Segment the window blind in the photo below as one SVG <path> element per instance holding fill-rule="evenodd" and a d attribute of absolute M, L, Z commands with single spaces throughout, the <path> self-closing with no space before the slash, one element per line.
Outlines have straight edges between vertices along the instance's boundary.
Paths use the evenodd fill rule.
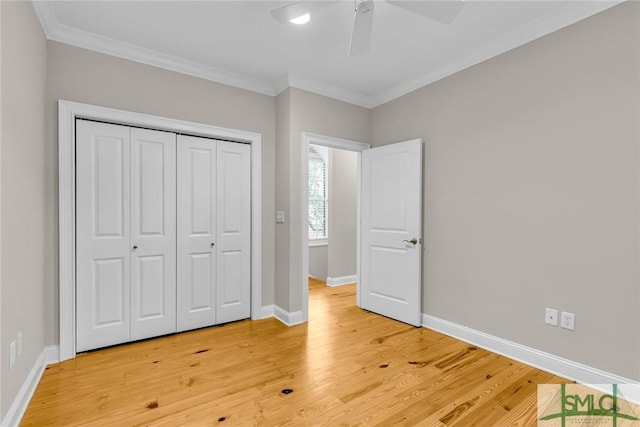
<path fill-rule="evenodd" d="M 319 157 L 310 157 L 309 158 L 309 180 L 308 184 L 309 188 L 308 194 L 309 214 L 309 238 L 310 240 L 327 238 L 327 181 L 327 170 L 325 162 Z"/>

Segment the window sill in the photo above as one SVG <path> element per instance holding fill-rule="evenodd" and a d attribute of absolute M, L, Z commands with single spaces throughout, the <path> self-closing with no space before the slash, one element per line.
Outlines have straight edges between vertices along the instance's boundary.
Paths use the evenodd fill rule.
<path fill-rule="evenodd" d="M 323 246 L 327 246 L 328 244 L 328 239 L 315 239 L 313 240 L 309 240 L 308 244 L 310 246 L 308 247 Z"/>

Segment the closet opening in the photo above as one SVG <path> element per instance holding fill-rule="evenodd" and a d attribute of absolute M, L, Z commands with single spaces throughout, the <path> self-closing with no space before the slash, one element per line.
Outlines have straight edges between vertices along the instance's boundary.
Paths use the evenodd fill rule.
<path fill-rule="evenodd" d="M 95 304 L 97 294 L 104 296 L 104 303 L 92 317 L 105 325 L 125 324 L 127 313 L 139 324 L 134 327 L 120 327 L 127 340 L 141 339 L 157 334 L 150 325 L 162 323 L 160 335 L 171 329 L 184 330 L 199 327 L 195 324 L 182 324 L 177 320 L 179 309 L 178 295 L 170 302 L 172 276 L 178 282 L 180 247 L 198 246 L 191 255 L 214 254 L 221 268 L 214 272 L 225 284 L 237 280 L 249 285 L 243 295 L 229 289 L 217 293 L 215 300 L 221 303 L 213 322 L 222 323 L 239 318 L 262 318 L 261 241 L 262 216 L 261 207 L 261 138 L 260 134 L 60 100 L 59 105 L 60 279 L 60 360 L 72 359 L 78 350 L 76 336 L 79 320 L 84 315 L 79 312 L 78 297 L 80 258 L 86 255 L 80 242 L 85 236 L 115 244 L 122 255 L 99 253 L 90 270 L 94 273 L 99 270 L 102 280 L 90 280 L 93 294 L 90 298 Z M 199 170 L 200 179 L 183 179 L 182 183 L 193 182 L 200 183 L 209 175 L 211 189 L 215 180 L 216 192 L 197 200 L 198 209 L 215 200 L 225 207 L 215 221 L 222 234 L 213 239 L 203 233 L 207 215 L 188 215 L 199 224 L 180 241 L 178 232 L 181 227 L 178 198 L 206 189 L 207 185 L 197 185 L 197 189 L 180 191 L 176 174 L 190 162 Z M 88 156 L 76 150 L 84 125 L 116 127 L 116 138 L 89 138 L 93 147 Z M 91 159 L 88 174 L 96 184 L 96 176 L 102 183 L 102 194 L 82 195 L 84 177 L 76 177 L 76 168 L 83 168 L 82 156 Z M 101 219 L 84 228 L 76 227 L 81 218 L 77 211 L 81 204 L 94 213 L 102 209 Z M 200 256 L 191 256 L 188 265 L 195 266 L 192 276 L 202 283 L 208 272 L 214 275 Z M 124 282 L 114 294 L 102 294 L 101 284 L 114 278 Z M 214 177 L 206 172 L 213 150 L 215 144 L 215 156 L 223 159 Z M 206 242 L 206 250 L 200 247 L 202 242 L 187 242 L 191 237 L 202 237 Z M 233 198 L 239 185 L 244 186 L 241 197 Z M 190 308 L 192 312 L 206 311 L 204 305 Z M 244 240 L 246 250 L 236 247 L 240 240 Z M 202 292 L 194 302 L 207 300 Z M 133 288 L 125 282 L 131 279 L 136 282 Z M 117 181 L 117 185 L 106 185 L 109 179 Z M 242 227 L 238 226 L 241 217 L 246 220 Z M 166 205 L 159 209 L 159 199 Z M 176 258 L 174 265 L 167 261 Z M 120 163 L 122 167 L 108 167 Z M 225 205 L 225 197 L 232 202 Z M 128 292 L 128 300 L 122 296 Z"/>

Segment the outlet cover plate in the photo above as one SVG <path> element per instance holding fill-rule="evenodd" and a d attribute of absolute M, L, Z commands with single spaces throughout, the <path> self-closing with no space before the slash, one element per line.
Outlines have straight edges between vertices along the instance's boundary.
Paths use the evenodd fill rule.
<path fill-rule="evenodd" d="M 545 323 L 553 326 L 557 326 L 558 324 L 558 312 L 556 309 L 546 308 L 545 313 Z"/>
<path fill-rule="evenodd" d="M 569 330 L 575 330 L 575 313 L 563 312 L 561 313 L 560 326 L 563 328 Z"/>

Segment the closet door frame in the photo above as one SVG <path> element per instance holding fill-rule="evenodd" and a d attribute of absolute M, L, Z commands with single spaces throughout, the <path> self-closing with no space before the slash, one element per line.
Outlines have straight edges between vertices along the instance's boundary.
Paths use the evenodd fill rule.
<path fill-rule="evenodd" d="M 76 358 L 76 275 L 75 194 L 76 190 L 75 175 L 75 120 L 81 118 L 123 125 L 141 127 L 243 143 L 251 144 L 251 318 L 255 320 L 270 316 L 269 307 L 262 307 L 262 262 L 261 258 L 262 240 L 261 175 L 261 134 L 195 123 L 174 119 L 62 100 L 58 100 L 59 225 L 59 331 L 60 335 L 59 358 L 52 355 L 48 357 L 61 361 Z"/>

